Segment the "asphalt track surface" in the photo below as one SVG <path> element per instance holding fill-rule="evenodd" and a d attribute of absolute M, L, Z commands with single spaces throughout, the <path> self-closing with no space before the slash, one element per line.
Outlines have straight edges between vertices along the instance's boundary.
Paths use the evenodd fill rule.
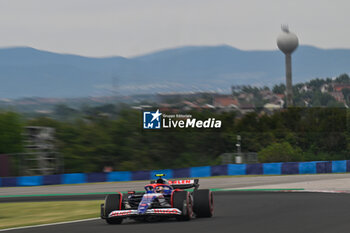
<path fill-rule="evenodd" d="M 215 232 L 219 233 L 228 232 L 271 233 L 299 233 L 307 232 L 328 233 L 349 232 L 350 226 L 350 194 L 311 193 L 271 192 L 214 192 L 215 213 L 212 218 L 193 219 L 187 222 L 179 222 L 171 220 L 162 222 L 150 223 L 142 223 L 131 221 L 127 221 L 120 225 L 108 225 L 101 219 L 82 222 L 31 228 L 7 231 L 4 232 L 25 233 L 41 233 L 45 232 L 56 233 L 71 233 L 75 232 L 94 233 L 98 232 L 109 233 L 121 232 L 126 233 L 130 232 L 134 233 L 139 232 L 163 232 L 176 233 L 193 232 L 210 233 Z"/>

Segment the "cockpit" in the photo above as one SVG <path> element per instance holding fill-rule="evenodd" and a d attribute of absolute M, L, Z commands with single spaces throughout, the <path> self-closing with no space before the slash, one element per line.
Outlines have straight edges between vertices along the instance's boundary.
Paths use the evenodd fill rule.
<path fill-rule="evenodd" d="M 145 186 L 146 193 L 158 193 L 171 194 L 172 190 L 173 190 L 171 186 L 163 184 L 150 184 Z"/>

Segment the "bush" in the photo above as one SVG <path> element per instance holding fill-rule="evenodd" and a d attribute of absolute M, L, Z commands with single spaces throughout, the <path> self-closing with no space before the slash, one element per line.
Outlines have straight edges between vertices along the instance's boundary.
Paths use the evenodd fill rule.
<path fill-rule="evenodd" d="M 270 145 L 258 152 L 258 157 L 260 162 L 285 162 L 298 161 L 302 161 L 302 152 L 300 148 L 298 147 L 293 148 L 288 142 L 284 142 L 280 143 L 274 143 Z"/>

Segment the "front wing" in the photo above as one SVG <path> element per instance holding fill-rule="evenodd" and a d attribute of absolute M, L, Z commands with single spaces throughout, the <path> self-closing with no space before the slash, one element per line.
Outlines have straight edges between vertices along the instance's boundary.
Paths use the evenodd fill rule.
<path fill-rule="evenodd" d="M 177 216 L 182 214 L 182 213 L 179 209 L 175 208 L 160 208 L 158 209 L 149 209 L 143 214 L 139 214 L 137 210 L 120 210 L 112 211 L 108 216 L 109 218 L 118 217 L 139 217 L 151 215 L 162 216 L 169 216 L 169 217 L 173 216 Z"/>

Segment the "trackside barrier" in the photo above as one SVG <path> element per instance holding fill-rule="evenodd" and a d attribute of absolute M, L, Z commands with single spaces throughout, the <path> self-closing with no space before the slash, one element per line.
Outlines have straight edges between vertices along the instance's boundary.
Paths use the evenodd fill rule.
<path fill-rule="evenodd" d="M 343 160 L 344 161 L 332 161 L 332 173 L 342 173 L 347 172 L 347 161 Z"/>
<path fill-rule="evenodd" d="M 131 178 L 131 172 L 127 171 L 119 171 L 115 172 L 111 172 L 107 173 L 107 180 L 105 180 L 109 182 L 122 181 L 129 181 L 133 180 Z"/>
<path fill-rule="evenodd" d="M 132 172 L 132 180 L 147 180 L 151 179 L 150 171 L 134 171 L 136 172 Z"/>
<path fill-rule="evenodd" d="M 264 164 L 263 165 L 263 174 L 270 175 L 278 175 L 283 173 L 281 171 L 282 163 L 266 163 Z"/>
<path fill-rule="evenodd" d="M 316 173 L 332 173 L 332 162 L 321 162 L 323 163 L 318 162 L 317 164 L 316 162 Z"/>
<path fill-rule="evenodd" d="M 190 177 L 207 177 L 211 176 L 211 167 L 209 166 L 205 166 L 201 167 L 192 167 L 190 170 Z"/>
<path fill-rule="evenodd" d="M 228 173 L 228 166 L 226 165 L 219 165 L 215 166 L 211 166 L 210 171 L 211 172 L 210 176 L 216 176 L 227 175 Z"/>
<path fill-rule="evenodd" d="M 228 175 L 246 175 L 246 164 L 231 164 L 227 165 L 228 167 Z"/>
<path fill-rule="evenodd" d="M 299 173 L 302 174 L 316 174 L 316 162 L 303 162 L 305 163 L 300 163 L 299 166 Z"/>
<path fill-rule="evenodd" d="M 21 177 L 18 177 L 17 180 L 17 185 L 20 186 L 37 186 L 42 185 L 43 176 L 25 176 Z"/>
<path fill-rule="evenodd" d="M 87 175 L 83 173 L 74 173 L 70 174 L 63 174 L 63 179 L 62 184 L 73 184 L 86 183 L 87 179 L 86 178 Z"/>
<path fill-rule="evenodd" d="M 62 175 L 47 175 L 43 176 L 43 185 L 54 185 L 61 184 Z"/>
<path fill-rule="evenodd" d="M 246 167 L 246 174 L 249 175 L 262 175 L 263 173 L 263 164 L 247 164 Z"/>
<path fill-rule="evenodd" d="M 96 182 L 109 182 L 122 181 L 145 180 L 153 179 L 155 174 L 162 173 L 166 174 L 166 178 L 204 177 L 230 175 L 277 175 L 300 174 L 340 173 L 350 172 L 350 160 L 342 160 L 340 161 L 324 161 L 302 162 L 267 163 L 249 164 L 233 164 L 210 166 L 171 169 L 144 171 L 120 171 L 105 173 L 81 173 L 63 174 L 39 176 L 5 177 L 0 178 L 0 187 L 29 186 L 51 185 L 64 184 L 74 184 Z"/>
<path fill-rule="evenodd" d="M 172 169 L 173 171 L 173 178 L 179 178 L 190 177 L 190 168 L 179 168 L 177 169 Z"/>
<path fill-rule="evenodd" d="M 281 173 L 284 174 L 299 174 L 299 162 L 285 162 L 287 163 L 282 163 L 281 169 Z"/>

